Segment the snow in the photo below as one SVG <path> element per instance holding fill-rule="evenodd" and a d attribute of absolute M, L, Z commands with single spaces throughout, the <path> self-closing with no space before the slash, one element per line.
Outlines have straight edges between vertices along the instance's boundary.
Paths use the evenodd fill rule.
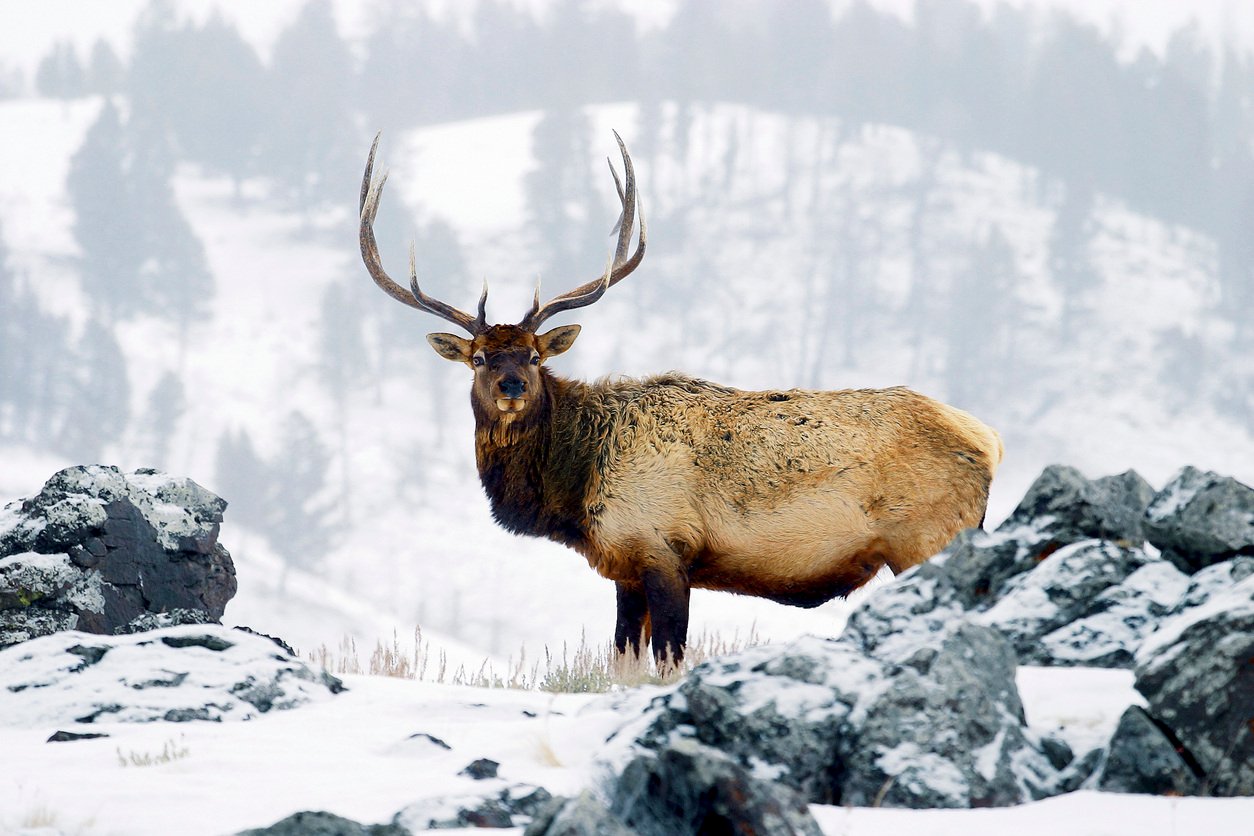
<path fill-rule="evenodd" d="M 1011 832 L 1017 836 L 1056 836 L 1061 831 L 1071 836 L 1178 836 L 1182 834 L 1236 834 L 1244 832 L 1254 811 L 1250 799 L 1218 799 L 1143 797 L 1081 791 L 1016 807 L 973 810 L 946 810 L 922 812 L 908 810 L 819 806 L 811 807 L 824 833 L 838 836 L 876 836 L 888 833 L 910 833 L 919 836 L 1002 836 Z"/>

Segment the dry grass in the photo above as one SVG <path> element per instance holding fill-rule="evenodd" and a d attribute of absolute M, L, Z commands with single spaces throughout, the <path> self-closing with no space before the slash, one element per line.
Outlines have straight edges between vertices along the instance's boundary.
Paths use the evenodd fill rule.
<path fill-rule="evenodd" d="M 168 764 L 190 756 L 190 750 L 182 742 L 171 739 L 166 741 L 160 753 L 139 752 L 131 751 L 124 754 L 120 748 L 116 750 L 120 767 L 144 767 Z"/>
<path fill-rule="evenodd" d="M 610 642 L 600 645 L 589 644 L 585 635 L 573 650 L 564 644 L 559 658 L 546 647 L 544 659 L 528 665 L 525 651 L 520 651 L 516 661 L 511 657 L 506 670 L 500 672 L 486 658 L 477 669 L 468 670 L 462 665 L 450 673 L 444 652 L 434 657 L 420 627 L 415 629 L 413 650 L 406 653 L 394 632 L 391 642 L 378 641 L 366 667 L 362 666 L 355 641 L 346 635 L 335 652 L 323 645 L 308 655 L 311 660 L 333 674 L 367 674 L 420 680 L 444 684 L 568 693 L 600 693 L 647 684 L 666 684 L 678 680 L 695 666 L 708 659 L 762 644 L 763 640 L 753 628 L 743 639 L 737 634 L 728 639 L 716 634 L 704 633 L 690 640 L 684 662 L 678 667 L 664 665 L 660 671 L 648 652 L 640 656 L 618 654 Z"/>

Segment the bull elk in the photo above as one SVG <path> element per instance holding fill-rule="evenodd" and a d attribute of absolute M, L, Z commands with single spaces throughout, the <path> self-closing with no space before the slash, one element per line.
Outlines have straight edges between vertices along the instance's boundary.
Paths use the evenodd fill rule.
<path fill-rule="evenodd" d="M 639 266 L 648 238 L 630 155 L 616 132 L 623 163 L 623 180 L 610 164 L 621 205 L 616 248 L 603 275 L 541 305 L 538 287 L 532 307 L 517 325 L 486 323 L 486 282 L 474 317 L 428 295 L 419 287 L 412 248 L 408 289 L 387 276 L 372 229 L 385 179 L 372 176 L 378 136 L 369 154 L 360 194 L 360 247 L 365 266 L 378 286 L 401 303 L 446 319 L 470 336 L 434 332 L 426 338 L 440 356 L 466 365 L 473 373 L 472 394 L 477 468 L 496 521 L 511 532 L 552 539 L 578 551 L 598 573 L 615 583 L 617 596 L 616 649 L 638 653 L 649 639 L 658 664 L 681 660 L 687 635 L 690 588 L 697 587 L 757 596 L 800 607 L 814 607 L 860 587 L 884 565 L 897 573 L 936 554 L 963 528 L 982 525 L 990 482 L 1004 452 L 999 435 L 971 415 L 904 388 L 822 391 L 743 391 L 676 373 L 587 383 L 554 375 L 543 364 L 571 347 L 581 329 L 575 324 L 538 331 L 555 314 L 590 305 Z M 639 218 L 639 236 L 631 253 L 633 225 Z"/>

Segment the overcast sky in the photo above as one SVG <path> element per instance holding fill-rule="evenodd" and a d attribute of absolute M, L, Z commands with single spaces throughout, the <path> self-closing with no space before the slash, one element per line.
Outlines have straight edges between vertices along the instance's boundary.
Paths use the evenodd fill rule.
<path fill-rule="evenodd" d="M 0 0 L 0 64 L 30 73 L 53 40 L 69 38 L 85 52 L 98 36 L 108 38 L 119 52 L 126 54 L 135 17 L 150 0 L 42 0 L 38 4 L 25 0 Z M 1233 40 L 1248 47 L 1254 44 L 1254 3 L 1247 0 L 973 0 L 988 9 L 999 3 L 1064 8 L 1107 29 L 1118 27 L 1133 47 L 1145 44 L 1160 51 L 1172 31 L 1196 18 L 1212 38 Z M 250 41 L 264 52 L 307 0 L 173 0 L 176 7 L 201 19 L 215 6 L 225 9 Z M 602 0 L 631 10 L 645 26 L 663 24 L 679 0 Z M 343 31 L 353 37 L 368 29 L 368 13 L 373 4 L 346 0 L 334 0 Z M 916 0 L 869 0 L 875 6 L 891 10 L 909 19 Z M 429 0 L 431 6 L 466 9 L 470 3 L 451 4 L 448 0 Z M 552 0 L 512 0 L 521 5 L 542 9 Z M 854 0 L 831 0 L 834 7 L 841 8 Z"/>

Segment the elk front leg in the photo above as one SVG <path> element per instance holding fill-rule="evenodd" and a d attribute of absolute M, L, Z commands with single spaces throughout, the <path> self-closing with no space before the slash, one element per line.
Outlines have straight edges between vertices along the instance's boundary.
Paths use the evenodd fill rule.
<path fill-rule="evenodd" d="M 651 640 L 654 657 L 660 673 L 675 668 L 682 662 L 688 629 L 690 588 L 686 575 L 677 567 L 665 565 L 646 569 L 643 574 L 643 586 L 652 632 Z"/>
<path fill-rule="evenodd" d="M 630 653 L 639 658 L 644 646 L 648 643 L 650 631 L 650 622 L 646 596 L 642 585 L 629 585 L 622 582 L 616 582 L 617 610 L 617 618 L 615 634 L 615 648 L 619 654 Z"/>

